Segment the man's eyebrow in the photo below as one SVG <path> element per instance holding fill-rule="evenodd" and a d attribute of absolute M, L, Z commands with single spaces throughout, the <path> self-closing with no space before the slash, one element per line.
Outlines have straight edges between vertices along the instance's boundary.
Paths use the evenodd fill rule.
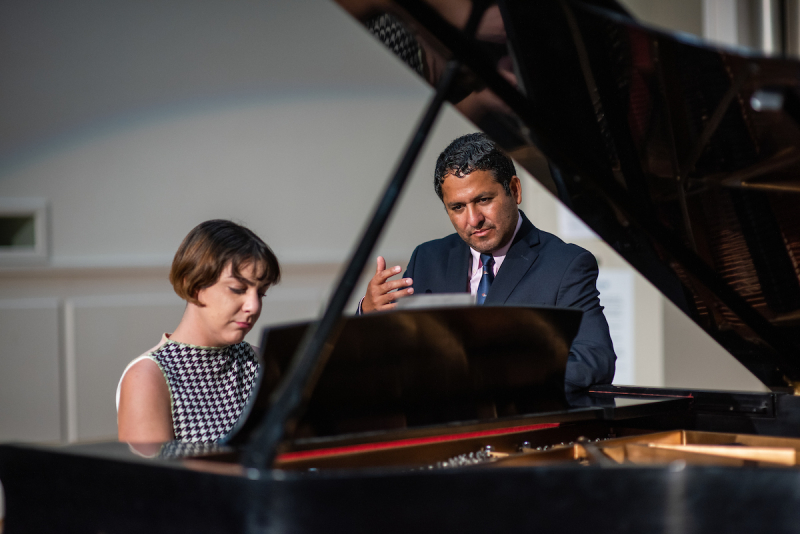
<path fill-rule="evenodd" d="M 476 194 L 467 202 L 473 202 L 486 197 L 492 196 L 494 193 L 490 191 L 484 191 Z M 449 207 L 466 203 L 461 201 L 456 201 L 447 204 L 448 208 Z"/>

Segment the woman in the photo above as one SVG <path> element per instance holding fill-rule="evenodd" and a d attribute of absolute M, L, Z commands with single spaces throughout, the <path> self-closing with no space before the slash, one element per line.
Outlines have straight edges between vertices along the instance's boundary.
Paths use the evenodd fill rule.
<path fill-rule="evenodd" d="M 152 443 L 173 440 L 200 442 L 213 442 L 226 435 L 233 427 L 242 412 L 257 377 L 258 365 L 254 349 L 243 339 L 259 318 L 263 297 L 269 287 L 279 281 L 280 271 L 278 260 L 267 245 L 249 229 L 226 220 L 209 220 L 195 227 L 184 239 L 175 255 L 169 278 L 177 294 L 187 301 L 182 319 L 172 334 L 165 334 L 158 345 L 130 363 L 123 373 L 117 390 L 118 440 L 133 443 Z"/>

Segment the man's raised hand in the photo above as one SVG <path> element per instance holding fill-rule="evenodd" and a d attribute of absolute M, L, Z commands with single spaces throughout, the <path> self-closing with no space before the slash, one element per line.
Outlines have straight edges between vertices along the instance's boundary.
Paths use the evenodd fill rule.
<path fill-rule="evenodd" d="M 405 278 L 397 280 L 388 280 L 393 276 L 397 275 L 402 271 L 399 265 L 386 270 L 386 263 L 384 257 L 378 256 L 377 261 L 376 272 L 369 284 L 367 290 L 366 295 L 362 302 L 362 312 L 366 314 L 376 311 L 382 311 L 389 310 L 395 307 L 397 299 L 413 294 L 414 290 L 410 287 L 413 283 L 413 279 Z"/>

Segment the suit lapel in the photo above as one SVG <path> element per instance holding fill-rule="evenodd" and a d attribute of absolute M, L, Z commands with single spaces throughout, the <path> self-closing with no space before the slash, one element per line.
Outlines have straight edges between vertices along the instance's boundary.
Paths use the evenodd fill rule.
<path fill-rule="evenodd" d="M 515 288 L 531 267 L 538 256 L 539 232 L 523 214 L 523 222 L 498 272 L 485 301 L 486 305 L 499 305 L 505 303 Z"/>
<path fill-rule="evenodd" d="M 445 286 L 442 292 L 455 293 L 469 291 L 468 278 L 470 254 L 468 245 L 459 239 L 458 243 L 454 247 L 450 249 L 446 271 Z"/>

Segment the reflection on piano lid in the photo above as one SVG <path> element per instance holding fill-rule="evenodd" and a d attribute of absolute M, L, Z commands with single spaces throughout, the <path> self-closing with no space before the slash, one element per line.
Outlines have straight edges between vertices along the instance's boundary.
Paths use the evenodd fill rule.
<path fill-rule="evenodd" d="M 498 401 L 507 391 L 464 388 L 471 381 L 496 377 L 465 340 L 485 326 L 468 322 L 489 309 L 418 310 L 342 321 L 338 315 L 390 210 L 393 180 L 321 322 L 276 329 L 267 334 L 263 394 L 229 448 L 187 453 L 181 444 L 129 447 L 124 444 L 98 444 L 58 448 L 0 445 L 0 475 L 6 495 L 6 532 L 188 531 L 193 532 L 445 531 L 638 532 L 795 531 L 800 521 L 797 456 L 800 445 L 800 366 L 796 325 L 800 308 L 800 218 L 797 214 L 800 64 L 709 47 L 639 25 L 611 0 L 503 0 L 489 12 L 501 26 L 479 24 L 484 4 L 469 17 L 458 10 L 468 2 L 340 0 L 359 21 L 372 20 L 376 7 L 389 10 L 417 42 L 422 75 L 439 89 L 411 146 L 418 148 L 444 95 L 494 139 L 773 391 L 757 393 L 602 386 L 568 399 L 571 408 L 529 413 Z M 507 379 L 546 385 L 560 372 L 569 326 L 555 338 L 560 349 L 518 368 L 518 346 L 509 346 L 502 368 Z M 465 359 L 461 383 L 433 370 L 428 383 L 403 383 L 390 365 L 435 366 L 443 358 Z M 411 354 L 419 346 L 403 345 L 389 362 L 374 356 L 392 351 L 375 342 L 371 329 L 424 333 L 424 355 Z M 564 322 L 545 321 L 546 329 L 513 333 L 521 344 Z M 480 392 L 477 400 L 437 409 L 467 390 Z M 360 399 L 371 388 L 379 400 L 375 419 Z M 396 172 L 400 187 L 415 154 L 410 149 Z M 399 413 L 410 413 L 420 424 L 397 423 Z M 365 389 L 351 391 L 353 376 Z M 425 398 L 432 399 L 433 409 L 426 414 Z M 537 376 L 542 361 L 549 371 Z"/>

